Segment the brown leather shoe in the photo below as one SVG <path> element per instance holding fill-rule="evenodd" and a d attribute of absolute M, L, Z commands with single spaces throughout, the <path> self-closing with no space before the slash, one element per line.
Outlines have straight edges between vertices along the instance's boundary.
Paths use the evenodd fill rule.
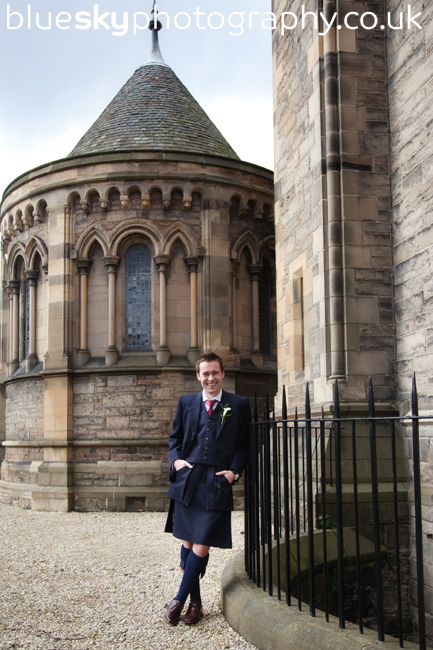
<path fill-rule="evenodd" d="M 183 603 L 173 598 L 166 606 L 166 612 L 164 613 L 164 617 L 169 623 L 173 625 L 177 625 L 179 621 L 181 612 L 183 607 Z"/>
<path fill-rule="evenodd" d="M 190 601 L 187 611 L 184 617 L 184 622 L 187 624 L 194 624 L 198 623 L 200 619 L 203 615 L 203 612 L 201 602 L 195 601 Z"/>

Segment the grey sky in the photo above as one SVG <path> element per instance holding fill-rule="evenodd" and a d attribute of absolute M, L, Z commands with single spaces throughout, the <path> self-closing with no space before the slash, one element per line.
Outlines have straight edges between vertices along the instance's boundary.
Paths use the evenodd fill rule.
<path fill-rule="evenodd" d="M 150 15 L 152 0 L 98 0 L 11 0 L 2 4 L 0 18 L 0 74 L 2 93 L 0 112 L 0 192 L 17 176 L 38 165 L 66 156 L 138 66 L 146 60 L 150 45 L 150 31 L 146 29 L 134 31 L 134 13 L 144 12 Z M 170 28 L 166 28 L 166 16 L 160 17 L 164 27 L 160 34 L 161 49 L 165 60 L 206 111 L 242 159 L 273 169 L 271 30 L 261 26 L 271 10 L 271 0 L 159 0 L 158 10 L 169 14 Z M 229 17 L 232 12 L 244 12 L 244 33 L 238 36 L 229 33 L 240 33 L 242 28 L 228 25 Z M 191 26 L 186 29 L 177 28 L 173 21 L 178 12 L 178 26 L 185 26 L 191 16 Z M 239 25 L 243 18 L 236 14 L 231 19 L 232 25 Z M 36 19 L 43 28 L 49 26 L 49 12 L 51 12 L 51 29 L 38 29 Z M 94 18 L 106 12 L 111 13 L 98 23 Z M 216 28 L 224 21 L 222 28 L 212 29 L 208 25 L 209 14 L 214 13 L 209 22 Z M 144 26 L 145 16 L 137 15 L 136 22 Z M 7 20 L 7 4 L 14 14 Z M 113 18 L 122 26 L 113 29 Z M 30 6 L 30 29 L 27 24 Z M 127 33 L 115 36 L 114 31 Z M 127 12 L 128 24 L 123 21 Z M 203 14 L 197 15 L 198 7 Z"/>

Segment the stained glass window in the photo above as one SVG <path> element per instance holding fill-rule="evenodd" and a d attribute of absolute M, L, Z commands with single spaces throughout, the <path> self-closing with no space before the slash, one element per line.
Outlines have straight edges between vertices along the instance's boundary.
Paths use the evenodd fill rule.
<path fill-rule="evenodd" d="M 137 244 L 130 247 L 126 255 L 126 279 L 125 296 L 126 328 L 126 348 L 135 350 L 142 349 L 151 349 L 151 257 L 150 250 L 144 245 Z"/>

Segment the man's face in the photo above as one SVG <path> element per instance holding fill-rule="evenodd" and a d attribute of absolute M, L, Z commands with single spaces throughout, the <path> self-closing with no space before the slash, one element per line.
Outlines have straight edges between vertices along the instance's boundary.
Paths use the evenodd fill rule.
<path fill-rule="evenodd" d="M 218 361 L 214 360 L 209 362 L 204 361 L 200 363 L 200 370 L 197 374 L 197 378 L 201 383 L 205 395 L 209 398 L 213 398 L 217 396 L 221 390 L 224 373 L 221 369 Z"/>

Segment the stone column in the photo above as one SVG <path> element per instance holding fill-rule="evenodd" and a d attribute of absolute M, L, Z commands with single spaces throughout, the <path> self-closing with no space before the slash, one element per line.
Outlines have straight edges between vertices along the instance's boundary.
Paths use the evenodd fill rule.
<path fill-rule="evenodd" d="M 157 353 L 157 359 L 158 365 L 163 366 L 169 362 L 170 358 L 170 351 L 167 345 L 166 320 L 166 273 L 168 265 L 170 261 L 170 256 L 166 255 L 159 255 L 155 257 L 155 261 L 158 266 L 160 289 L 160 344 Z"/>
<path fill-rule="evenodd" d="M 119 356 L 119 352 L 116 346 L 116 329 L 115 325 L 116 311 L 116 285 L 115 287 L 117 269 L 120 262 L 120 258 L 116 256 L 108 256 L 104 258 L 104 262 L 107 267 L 109 284 L 108 326 L 108 347 L 105 353 L 105 360 L 106 366 L 113 366 L 117 361 Z"/>
<path fill-rule="evenodd" d="M 186 263 L 190 274 L 190 301 L 191 323 L 191 344 L 189 349 L 187 352 L 187 357 L 190 364 L 195 366 L 195 363 L 199 357 L 200 353 L 198 346 L 197 310 L 197 280 L 198 258 L 190 256 L 185 258 Z"/>
<path fill-rule="evenodd" d="M 11 348 L 11 359 L 9 363 L 10 373 L 12 375 L 19 366 L 19 297 L 21 281 L 19 280 L 11 280 L 9 284 L 9 290 L 11 293 L 11 307 L 12 311 L 11 324 L 11 339 L 12 343 Z"/>
<path fill-rule="evenodd" d="M 88 283 L 88 275 L 92 262 L 87 259 L 82 259 L 77 261 L 77 265 L 80 277 L 80 347 L 76 355 L 76 365 L 79 367 L 86 365 L 90 358 L 90 352 L 87 346 L 87 319 Z"/>
<path fill-rule="evenodd" d="M 253 321 L 253 351 L 251 355 L 251 359 L 257 368 L 263 368 L 263 356 L 260 352 L 260 340 L 259 317 L 259 276 L 262 269 L 261 265 L 255 265 L 249 265 L 248 270 L 251 276 L 252 284 Z"/>
<path fill-rule="evenodd" d="M 39 270 L 29 270 L 24 272 L 26 279 L 29 284 L 29 352 L 26 361 L 26 372 L 28 372 L 37 364 L 36 345 L 36 289 L 37 279 L 39 275 Z"/>
<path fill-rule="evenodd" d="M 240 366 L 240 356 L 237 347 L 237 304 L 236 295 L 237 297 L 236 282 L 237 272 L 240 265 L 239 261 L 232 261 L 231 272 L 231 343 L 231 348 L 233 352 L 235 358 L 235 362 L 236 366 Z"/>

